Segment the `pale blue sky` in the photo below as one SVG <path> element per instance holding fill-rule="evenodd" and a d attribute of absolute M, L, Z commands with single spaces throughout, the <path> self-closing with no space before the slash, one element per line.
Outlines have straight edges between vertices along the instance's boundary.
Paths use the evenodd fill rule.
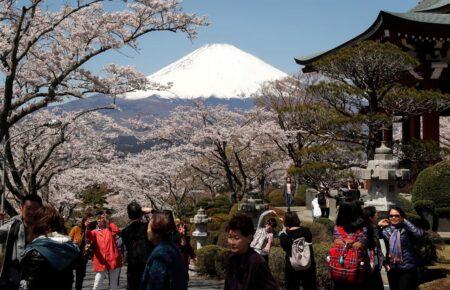
<path fill-rule="evenodd" d="M 97 69 L 107 63 L 113 62 L 123 65 L 133 65 L 147 75 L 154 72 L 205 44 L 212 43 L 226 43 L 231 44 L 262 59 L 272 65 L 288 73 L 296 73 L 300 67 L 293 60 L 294 56 L 307 55 L 329 49 L 359 34 L 369 27 L 376 18 L 380 10 L 399 12 L 405 12 L 417 4 L 419 0 L 184 0 L 183 6 L 187 12 L 192 12 L 208 16 L 210 25 L 199 30 L 198 38 L 191 42 L 183 34 L 161 33 L 148 35 L 140 40 L 141 49 L 139 53 L 128 51 L 104 55 L 88 65 L 92 68 Z"/>

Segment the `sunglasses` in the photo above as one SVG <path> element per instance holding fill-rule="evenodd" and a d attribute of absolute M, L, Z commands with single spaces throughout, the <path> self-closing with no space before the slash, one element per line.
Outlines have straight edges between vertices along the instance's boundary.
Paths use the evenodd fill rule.
<path fill-rule="evenodd" d="M 398 215 L 389 215 L 389 218 L 399 218 L 402 216 Z"/>

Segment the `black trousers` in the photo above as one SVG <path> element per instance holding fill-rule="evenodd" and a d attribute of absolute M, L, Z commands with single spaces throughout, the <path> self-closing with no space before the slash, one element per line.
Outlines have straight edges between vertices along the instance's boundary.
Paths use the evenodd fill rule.
<path fill-rule="evenodd" d="M 141 266 L 134 265 L 130 265 L 129 263 L 127 270 L 127 290 L 138 290 L 140 289 L 140 285 L 145 267 L 145 265 L 139 265 Z"/>
<path fill-rule="evenodd" d="M 417 269 L 404 270 L 398 269 L 391 269 L 391 270 L 387 272 L 390 290 L 416 290 L 418 287 L 418 274 Z"/>
<path fill-rule="evenodd" d="M 366 285 L 367 283 L 367 287 L 366 290 L 382 290 L 384 289 L 384 285 L 382 279 L 381 272 L 379 271 L 375 271 L 373 272 L 368 274 L 367 280 Z"/>
<path fill-rule="evenodd" d="M 295 271 L 291 269 L 287 269 L 285 273 L 286 290 L 299 290 L 301 285 L 303 288 L 303 290 L 317 290 L 316 281 L 316 265 L 312 264 L 310 269 L 302 271 Z"/>
<path fill-rule="evenodd" d="M 330 209 L 328 208 L 321 208 L 321 216 L 327 218 L 329 218 Z"/>
<path fill-rule="evenodd" d="M 75 281 L 75 289 L 78 290 L 82 290 L 83 286 L 83 282 L 86 274 L 86 269 L 88 260 L 86 258 L 82 257 L 80 257 L 76 265 L 75 272 L 76 276 Z"/>

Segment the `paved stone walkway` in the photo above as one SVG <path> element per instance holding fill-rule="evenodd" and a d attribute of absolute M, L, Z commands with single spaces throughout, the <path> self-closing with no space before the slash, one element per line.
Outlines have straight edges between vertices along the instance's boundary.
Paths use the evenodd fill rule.
<path fill-rule="evenodd" d="M 223 281 L 211 280 L 201 279 L 195 278 L 197 279 L 192 279 L 189 284 L 188 290 L 210 290 L 223 289 Z M 95 273 L 92 270 L 92 265 L 90 262 L 87 267 L 87 271 L 83 286 L 83 290 L 92 290 L 93 286 Z M 119 290 L 126 290 L 126 266 L 121 268 L 121 273 L 119 281 Z M 99 290 L 109 290 L 108 284 L 108 280 L 105 280 Z"/>

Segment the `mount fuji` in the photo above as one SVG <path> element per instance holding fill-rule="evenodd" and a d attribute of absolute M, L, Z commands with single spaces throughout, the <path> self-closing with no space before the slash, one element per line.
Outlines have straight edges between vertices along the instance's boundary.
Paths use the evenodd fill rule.
<path fill-rule="evenodd" d="M 287 74 L 275 68 L 256 57 L 239 49 L 234 46 L 226 44 L 208 44 L 196 50 L 177 61 L 149 76 L 148 80 L 164 85 L 171 83 L 171 88 L 167 91 L 140 91 L 127 94 L 116 100 L 116 104 L 121 110 L 110 110 L 102 111 L 103 114 L 111 116 L 117 121 L 137 117 L 150 121 L 159 118 L 167 117 L 176 107 L 183 105 L 191 105 L 194 98 L 203 98 L 206 105 L 222 105 L 243 110 L 250 110 L 254 105 L 253 93 L 257 92 L 262 82 L 284 78 Z M 111 104 L 112 98 L 105 95 L 96 95 L 85 99 L 72 101 L 56 106 L 63 111 L 76 111 L 99 107 Z"/>
<path fill-rule="evenodd" d="M 204 98 L 214 97 L 223 99 L 240 98 L 248 98 L 259 89 L 260 85 L 266 81 L 281 79 L 289 75 L 277 69 L 258 58 L 250 54 L 243 51 L 232 45 L 226 44 L 207 44 L 147 77 L 150 81 L 165 85 L 169 84 L 170 88 L 166 91 L 139 91 L 127 94 L 123 98 L 130 100 L 142 99 L 155 95 L 164 98 L 170 98 L 189 99 L 201 97 Z"/>

